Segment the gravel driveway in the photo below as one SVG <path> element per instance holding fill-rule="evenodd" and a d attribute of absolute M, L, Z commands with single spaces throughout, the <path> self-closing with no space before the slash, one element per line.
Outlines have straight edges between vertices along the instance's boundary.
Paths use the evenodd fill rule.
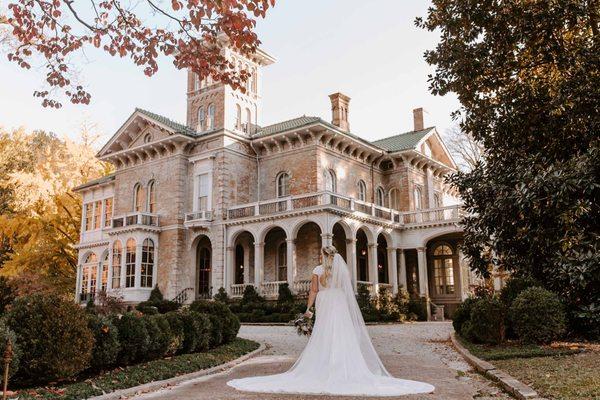
<path fill-rule="evenodd" d="M 405 400 L 421 399 L 459 400 L 468 399 L 511 399 L 488 380 L 473 372 L 461 356 L 452 348 L 449 338 L 452 327 L 450 323 L 430 322 L 390 325 L 374 325 L 368 327 L 376 349 L 390 373 L 396 377 L 423 381 L 433 384 L 436 388 L 434 394 L 403 396 Z M 222 399 L 307 399 L 312 400 L 330 398 L 326 396 L 308 396 L 242 393 L 225 385 L 228 380 L 241 377 L 271 374 L 285 371 L 289 368 L 306 344 L 306 338 L 298 337 L 293 328 L 286 326 L 251 326 L 243 325 L 239 336 L 268 344 L 268 348 L 259 356 L 246 361 L 230 371 L 209 377 L 201 378 L 150 394 L 139 396 L 138 399 L 175 399 L 179 400 Z M 336 400 L 344 399 L 347 397 L 335 397 Z"/>

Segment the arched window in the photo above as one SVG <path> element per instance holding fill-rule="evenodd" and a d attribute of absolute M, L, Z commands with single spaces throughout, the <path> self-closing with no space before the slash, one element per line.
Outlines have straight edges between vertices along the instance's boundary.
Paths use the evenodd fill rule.
<path fill-rule="evenodd" d="M 205 130 L 206 128 L 206 112 L 204 107 L 200 107 L 198 110 L 198 119 L 197 130 L 201 132 Z"/>
<path fill-rule="evenodd" d="M 139 212 L 143 211 L 144 198 L 143 193 L 143 189 L 142 187 L 139 183 L 134 186 L 134 210 L 135 212 Z"/>
<path fill-rule="evenodd" d="M 283 241 L 278 247 L 277 254 L 277 261 L 278 281 L 287 281 L 287 242 Z"/>
<path fill-rule="evenodd" d="M 289 191 L 289 175 L 285 172 L 281 172 L 277 177 L 277 197 L 284 197 L 289 196 L 290 192 Z"/>
<path fill-rule="evenodd" d="M 241 113 L 241 106 L 238 104 L 236 104 L 236 116 L 235 127 L 237 130 L 241 130 L 242 126 Z"/>
<path fill-rule="evenodd" d="M 396 188 L 392 188 L 389 192 L 389 208 L 391 208 L 395 210 L 400 210 L 400 194 L 398 189 Z"/>
<path fill-rule="evenodd" d="M 147 133 L 144 137 L 143 141 L 144 143 L 148 143 L 152 141 L 152 135 L 149 133 Z"/>
<path fill-rule="evenodd" d="M 413 190 L 414 204 L 414 209 L 417 210 L 421 209 L 422 207 L 422 196 L 421 189 L 417 186 L 415 186 Z"/>
<path fill-rule="evenodd" d="M 246 134 L 250 134 L 251 130 L 252 121 L 251 112 L 249 108 L 246 108 L 245 111 L 246 115 L 246 119 L 245 128 L 244 130 Z"/>
<path fill-rule="evenodd" d="M 112 282 L 111 288 L 116 289 L 121 287 L 121 275 L 122 259 L 123 251 L 121 242 L 118 240 L 113 243 L 112 258 Z"/>
<path fill-rule="evenodd" d="M 109 255 L 108 251 L 106 251 L 103 258 L 101 267 L 100 286 L 100 291 L 106 292 L 108 283 L 109 259 Z"/>
<path fill-rule="evenodd" d="M 89 253 L 86 257 L 82 266 L 81 279 L 81 294 L 91 293 L 95 292 L 96 281 L 97 261 L 97 257 L 95 253 Z"/>
<path fill-rule="evenodd" d="M 214 129 L 215 127 L 215 108 L 214 104 L 211 103 L 208 107 L 208 124 L 207 129 L 210 130 Z"/>
<path fill-rule="evenodd" d="M 384 191 L 382 187 L 378 187 L 376 190 L 376 205 L 380 206 L 384 206 L 384 200 L 385 196 Z"/>
<path fill-rule="evenodd" d="M 153 287 L 153 283 L 154 261 L 155 260 L 154 253 L 154 242 L 150 239 L 145 239 L 142 246 L 141 273 L 141 287 L 145 287 L 148 288 Z"/>
<path fill-rule="evenodd" d="M 148 185 L 148 187 L 147 192 L 148 190 L 147 199 L 147 208 L 148 212 L 153 213 L 156 211 L 156 200 L 155 185 L 155 181 L 151 180 Z"/>
<path fill-rule="evenodd" d="M 437 294 L 455 294 L 453 261 L 454 257 L 452 248 L 446 244 L 441 244 L 434 248 L 433 254 L 434 276 L 435 290 Z"/>
<path fill-rule="evenodd" d="M 196 91 L 200 89 L 201 87 L 201 82 L 200 78 L 198 74 L 194 74 L 194 91 Z"/>
<path fill-rule="evenodd" d="M 126 241 L 125 266 L 125 287 L 127 288 L 135 286 L 135 280 L 136 248 L 136 243 L 135 239 L 131 238 Z"/>
<path fill-rule="evenodd" d="M 334 171 L 330 169 L 324 170 L 325 190 L 328 191 L 335 193 L 337 188 L 336 176 Z"/>
<path fill-rule="evenodd" d="M 363 180 L 359 180 L 358 185 L 358 199 L 361 201 L 366 201 L 366 185 L 364 181 Z"/>

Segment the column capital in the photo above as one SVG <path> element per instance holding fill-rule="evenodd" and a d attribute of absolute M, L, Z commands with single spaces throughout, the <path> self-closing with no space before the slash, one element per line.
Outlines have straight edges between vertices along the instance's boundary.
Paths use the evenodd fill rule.
<path fill-rule="evenodd" d="M 422 253 L 420 252 L 425 252 L 426 248 L 424 247 L 418 247 L 416 248 L 417 252 Z"/>
<path fill-rule="evenodd" d="M 347 244 L 352 244 L 357 242 L 357 239 L 355 238 L 347 238 L 346 241 Z"/>
<path fill-rule="evenodd" d="M 294 244 L 296 243 L 296 239 L 286 239 L 286 242 L 290 244 Z"/>
<path fill-rule="evenodd" d="M 255 242 L 254 245 L 255 249 L 257 247 L 264 247 L 265 243 L 263 242 Z"/>
<path fill-rule="evenodd" d="M 399 248 L 395 247 L 388 246 L 387 249 L 389 251 L 394 251 L 399 250 L 397 249 Z"/>
<path fill-rule="evenodd" d="M 227 246 L 226 249 L 227 251 L 231 251 L 235 250 L 235 246 Z"/>
<path fill-rule="evenodd" d="M 398 248 L 396 249 L 400 254 L 404 254 L 404 253 L 406 249 L 402 248 Z"/>
<path fill-rule="evenodd" d="M 331 233 L 322 233 L 320 234 L 321 238 L 329 238 L 333 237 L 333 234 Z"/>
<path fill-rule="evenodd" d="M 377 248 L 378 244 L 376 243 L 369 243 L 368 246 L 370 248 Z"/>

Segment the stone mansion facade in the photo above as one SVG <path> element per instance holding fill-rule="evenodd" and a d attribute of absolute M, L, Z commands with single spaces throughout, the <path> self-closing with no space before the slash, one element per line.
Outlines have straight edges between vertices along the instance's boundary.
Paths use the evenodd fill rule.
<path fill-rule="evenodd" d="M 411 131 L 372 142 L 365 140 L 350 129 L 349 113 L 350 98 L 340 93 L 331 94 L 331 122 L 315 117 L 303 116 L 266 126 L 261 125 L 261 69 L 275 60 L 260 49 L 252 58 L 242 57 L 225 48 L 228 57 L 252 73 L 244 92 L 210 80 L 199 81 L 192 72 L 187 75 L 187 124 L 180 124 L 162 116 L 137 108 L 99 152 L 97 157 L 114 165 L 115 173 L 74 188 L 83 196 L 83 208 L 76 293 L 77 301 L 86 301 L 100 290 L 120 295 L 128 304 L 146 300 L 156 284 L 167 298 L 183 302 L 211 296 L 223 286 L 231 296 L 241 296 L 246 285 L 254 285 L 265 297 L 276 297 L 279 286 L 285 283 L 298 295 L 308 291 L 311 270 L 318 264 L 321 245 L 333 243 L 351 268 L 354 287 L 365 285 L 373 293 L 383 286 L 395 293 L 401 285 L 413 296 L 426 298 L 450 311 L 466 296 L 472 281 L 458 246 L 461 240 L 460 209 L 456 191 L 444 182 L 444 176 L 457 168 L 435 127 L 424 127 L 422 108 L 414 110 L 414 126 Z"/>

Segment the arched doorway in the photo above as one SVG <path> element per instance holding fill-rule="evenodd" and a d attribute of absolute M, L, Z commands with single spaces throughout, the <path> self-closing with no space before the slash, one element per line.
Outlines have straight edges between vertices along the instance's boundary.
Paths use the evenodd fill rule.
<path fill-rule="evenodd" d="M 264 241 L 264 279 L 263 277 L 264 282 L 282 282 L 287 280 L 287 269 L 288 265 L 287 254 L 287 239 L 285 231 L 279 227 L 273 227 L 266 233 Z"/>
<path fill-rule="evenodd" d="M 254 280 L 254 237 L 249 231 L 242 231 L 235 237 L 234 244 L 234 264 L 232 274 L 233 279 L 232 284 L 237 285 L 247 284 Z"/>
<path fill-rule="evenodd" d="M 310 280 L 313 268 L 320 264 L 322 243 L 321 236 L 321 230 L 318 224 L 312 221 L 304 223 L 297 231 L 296 238 L 296 251 L 297 281 Z"/>
<path fill-rule="evenodd" d="M 356 241 L 357 273 L 357 280 L 363 282 L 369 282 L 368 263 L 368 239 L 366 234 L 363 229 L 359 229 L 357 233 Z"/>
<path fill-rule="evenodd" d="M 388 265 L 387 248 L 387 240 L 381 233 L 377 240 L 377 260 L 378 282 L 381 283 L 389 283 Z"/>
<path fill-rule="evenodd" d="M 211 243 L 207 236 L 203 236 L 199 241 L 196 248 L 196 294 L 197 298 L 211 298 L 212 292 L 211 280 L 212 258 L 212 248 Z"/>
<path fill-rule="evenodd" d="M 347 263 L 347 254 L 346 243 L 347 239 L 345 231 L 343 227 L 340 223 L 336 223 L 333 227 L 332 231 L 333 235 L 332 241 L 334 246 L 342 257 Z"/>

